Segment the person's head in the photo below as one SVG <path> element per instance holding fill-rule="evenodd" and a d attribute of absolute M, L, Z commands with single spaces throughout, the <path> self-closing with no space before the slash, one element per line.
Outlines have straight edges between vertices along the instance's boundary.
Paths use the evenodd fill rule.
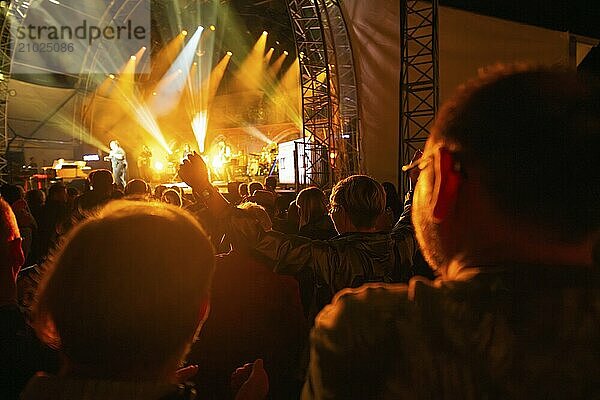
<path fill-rule="evenodd" d="M 144 180 L 140 179 L 132 179 L 126 184 L 125 189 L 125 195 L 145 195 L 148 191 L 148 186 Z"/>
<path fill-rule="evenodd" d="M 19 230 L 15 216 L 9 204 L 4 200 L 0 198 L 0 265 L 1 273 L 4 274 L 10 271 L 14 282 L 18 273 L 25 260 L 21 244 L 21 239 Z M 6 293 L 1 293 L 0 297 L 6 296 Z"/>
<path fill-rule="evenodd" d="M 209 291 L 214 267 L 214 252 L 210 242 L 197 221 L 185 211 L 162 203 L 123 201 L 112 202 L 71 231 L 51 263 L 49 271 L 39 290 L 39 302 L 36 307 L 36 328 L 41 337 L 48 341 L 55 341 L 66 360 L 66 373 L 90 376 L 101 379 L 164 379 L 173 373 L 186 353 L 207 312 Z"/>
<path fill-rule="evenodd" d="M 245 210 L 253 216 L 259 223 L 264 230 L 268 231 L 272 230 L 272 222 L 270 218 L 268 213 L 263 206 L 252 202 L 244 202 L 237 207 L 244 210 Z"/>
<path fill-rule="evenodd" d="M 27 203 L 30 209 L 34 209 L 42 207 L 44 205 L 46 198 L 45 193 L 41 190 L 37 189 L 33 189 L 26 192 L 25 197 Z"/>
<path fill-rule="evenodd" d="M 364 175 L 354 175 L 340 181 L 333 187 L 330 198 L 330 203 L 331 217 L 338 233 L 369 231 L 374 231 L 377 219 L 385 211 L 385 192 L 381 184 L 369 177 Z"/>
<path fill-rule="evenodd" d="M 8 204 L 12 205 L 19 200 L 23 199 L 23 193 L 17 185 L 5 184 L 0 187 L 0 193 L 2 197 Z"/>
<path fill-rule="evenodd" d="M 114 140 L 110 142 L 109 146 L 112 151 L 116 150 L 120 148 L 120 145 L 118 141 L 116 140 Z"/>
<path fill-rule="evenodd" d="M 251 182 L 248 186 L 249 195 L 254 195 L 255 191 L 264 189 L 263 185 L 259 182 Z"/>
<path fill-rule="evenodd" d="M 300 191 L 296 199 L 296 205 L 298 209 L 299 221 L 299 226 L 301 227 L 308 224 L 308 223 L 316 221 L 322 218 L 327 212 L 327 200 L 323 191 L 316 187 L 310 187 Z"/>
<path fill-rule="evenodd" d="M 287 211 L 288 208 L 290 204 L 290 197 L 286 196 L 277 196 L 275 202 L 275 216 L 285 218 Z"/>
<path fill-rule="evenodd" d="M 289 205 L 287 211 L 287 221 L 289 226 L 295 227 L 295 229 L 299 229 L 299 214 L 298 207 L 296 203 L 296 200 L 293 200 Z"/>
<path fill-rule="evenodd" d="M 275 197 L 273 193 L 267 190 L 256 190 L 253 196 L 248 197 L 248 200 L 257 204 L 265 208 L 269 215 L 274 215 L 275 207 Z"/>
<path fill-rule="evenodd" d="M 274 176 L 268 176 L 265 181 L 265 189 L 274 192 L 277 185 L 277 178 Z"/>
<path fill-rule="evenodd" d="M 162 196 L 162 195 L 168 188 L 164 185 L 159 185 L 155 187 L 154 191 L 154 195 L 156 199 L 161 200 Z"/>
<path fill-rule="evenodd" d="M 78 189 L 74 187 L 68 187 L 67 190 L 67 194 L 68 200 L 74 200 L 78 195 L 79 197 L 80 193 Z"/>
<path fill-rule="evenodd" d="M 598 203 L 600 184 L 597 160 L 600 141 L 600 97 L 597 88 L 574 74 L 560 70 L 514 66 L 498 68 L 462 86 L 453 98 L 442 107 L 425 147 L 424 155 L 416 164 L 421 171 L 414 195 L 413 218 L 418 240 L 429 263 L 443 272 L 454 263 L 496 264 L 505 262 L 584 263 L 580 246 L 598 231 L 600 217 Z"/>
<path fill-rule="evenodd" d="M 52 201 L 64 203 L 68 201 L 67 189 L 64 184 L 60 183 L 55 183 L 49 187 L 48 192 L 48 201 Z"/>
<path fill-rule="evenodd" d="M 176 207 L 182 207 L 183 202 L 180 193 L 176 190 L 172 189 L 168 189 L 163 192 L 161 197 L 161 201 L 165 203 L 170 204 Z"/>
<path fill-rule="evenodd" d="M 110 193 L 113 189 L 114 180 L 111 172 L 105 169 L 96 170 L 89 176 L 90 184 L 95 192 L 104 193 Z"/>
<path fill-rule="evenodd" d="M 238 193 L 241 198 L 247 197 L 249 194 L 249 188 L 247 183 L 240 183 L 238 187 Z"/>

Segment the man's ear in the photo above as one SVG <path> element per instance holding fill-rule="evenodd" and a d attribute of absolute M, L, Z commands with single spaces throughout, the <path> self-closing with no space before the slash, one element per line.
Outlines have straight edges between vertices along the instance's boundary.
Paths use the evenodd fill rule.
<path fill-rule="evenodd" d="M 455 161 L 451 152 L 446 147 L 440 147 L 437 151 L 438 153 L 434 163 L 435 173 L 435 183 L 433 194 L 433 220 L 438 223 L 446 219 L 456 202 L 458 194 L 458 190 L 461 182 L 461 174 L 454 168 Z"/>
<path fill-rule="evenodd" d="M 13 273 L 13 278 L 17 279 L 16 277 L 24 263 L 25 262 L 24 255 L 22 248 L 22 238 L 15 238 L 8 243 L 8 248 L 9 252 L 8 254 L 9 260 Z"/>

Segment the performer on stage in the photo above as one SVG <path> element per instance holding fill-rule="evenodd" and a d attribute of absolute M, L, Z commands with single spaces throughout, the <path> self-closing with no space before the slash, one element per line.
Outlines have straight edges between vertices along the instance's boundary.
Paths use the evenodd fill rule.
<path fill-rule="evenodd" d="M 152 153 L 150 149 L 144 144 L 142 151 L 138 157 L 137 161 L 140 178 L 147 182 L 151 182 L 152 177 L 151 170 L 151 165 Z"/>
<path fill-rule="evenodd" d="M 115 182 L 121 189 L 124 189 L 126 182 L 126 175 L 127 165 L 126 154 L 124 150 L 120 145 L 118 141 L 114 140 L 110 142 L 110 152 L 108 156 L 103 158 L 106 161 L 110 161 Z"/>

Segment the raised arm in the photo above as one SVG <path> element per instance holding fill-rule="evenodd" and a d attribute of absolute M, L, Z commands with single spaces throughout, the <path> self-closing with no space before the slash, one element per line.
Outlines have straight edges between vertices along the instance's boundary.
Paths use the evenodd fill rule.
<path fill-rule="evenodd" d="M 230 241 L 235 247 L 257 252 L 275 263 L 275 271 L 282 274 L 294 274 L 306 266 L 310 266 L 318 270 L 327 270 L 331 259 L 331 250 L 325 242 L 316 241 L 293 235 L 287 235 L 273 231 L 265 232 L 255 219 L 244 211 L 232 207 L 216 188 L 211 185 L 208 178 L 208 170 L 205 163 L 199 155 L 195 153 L 185 160 L 181 166 L 179 172 L 180 177 L 192 188 L 197 199 L 205 205 L 212 218 L 219 221 Z"/>

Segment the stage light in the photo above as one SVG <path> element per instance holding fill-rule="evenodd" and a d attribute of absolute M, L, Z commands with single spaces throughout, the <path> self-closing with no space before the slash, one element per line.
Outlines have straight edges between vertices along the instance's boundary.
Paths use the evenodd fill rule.
<path fill-rule="evenodd" d="M 274 42 L 278 45 L 281 43 L 278 41 Z"/>
<path fill-rule="evenodd" d="M 148 48 L 146 46 L 142 46 L 142 48 L 144 51 Z"/>
<path fill-rule="evenodd" d="M 130 58 L 131 61 L 134 61 L 138 58 L 134 55 L 132 55 Z"/>
<path fill-rule="evenodd" d="M 161 96 L 152 98 L 149 103 L 150 110 L 157 118 L 168 114 L 178 106 L 185 88 L 189 81 L 187 78 L 192 69 L 193 62 L 196 61 L 196 55 L 203 28 L 199 27 L 186 41 L 186 45 L 181 50 L 167 71 L 153 89 L 161 94 Z"/>
<path fill-rule="evenodd" d="M 267 31 L 263 31 L 262 34 L 263 35 L 268 35 L 268 32 Z"/>
<path fill-rule="evenodd" d="M 110 75 L 109 73 L 109 78 L 111 79 L 115 79 L 115 75 L 111 73 Z"/>
<path fill-rule="evenodd" d="M 184 36 L 185 36 L 189 33 L 185 30 L 184 30 L 180 33 Z"/>
<path fill-rule="evenodd" d="M 217 28 L 213 25 L 210 25 L 209 29 L 212 31 L 215 31 L 216 29 Z"/>
<path fill-rule="evenodd" d="M 153 166 L 155 171 L 157 172 L 161 172 L 164 171 L 165 167 L 164 163 L 163 163 L 160 161 L 156 161 Z"/>
<path fill-rule="evenodd" d="M 273 51 L 274 51 L 274 48 L 272 47 L 268 50 Z"/>
<path fill-rule="evenodd" d="M 287 56 L 288 54 L 289 56 L 289 52 L 287 51 L 282 52 Z"/>
<path fill-rule="evenodd" d="M 157 94 L 156 90 L 155 92 L 154 90 L 152 93 L 153 96 L 156 96 Z"/>
<path fill-rule="evenodd" d="M 231 51 L 227 51 L 226 55 L 227 53 L 227 56 L 232 56 L 233 53 Z"/>

